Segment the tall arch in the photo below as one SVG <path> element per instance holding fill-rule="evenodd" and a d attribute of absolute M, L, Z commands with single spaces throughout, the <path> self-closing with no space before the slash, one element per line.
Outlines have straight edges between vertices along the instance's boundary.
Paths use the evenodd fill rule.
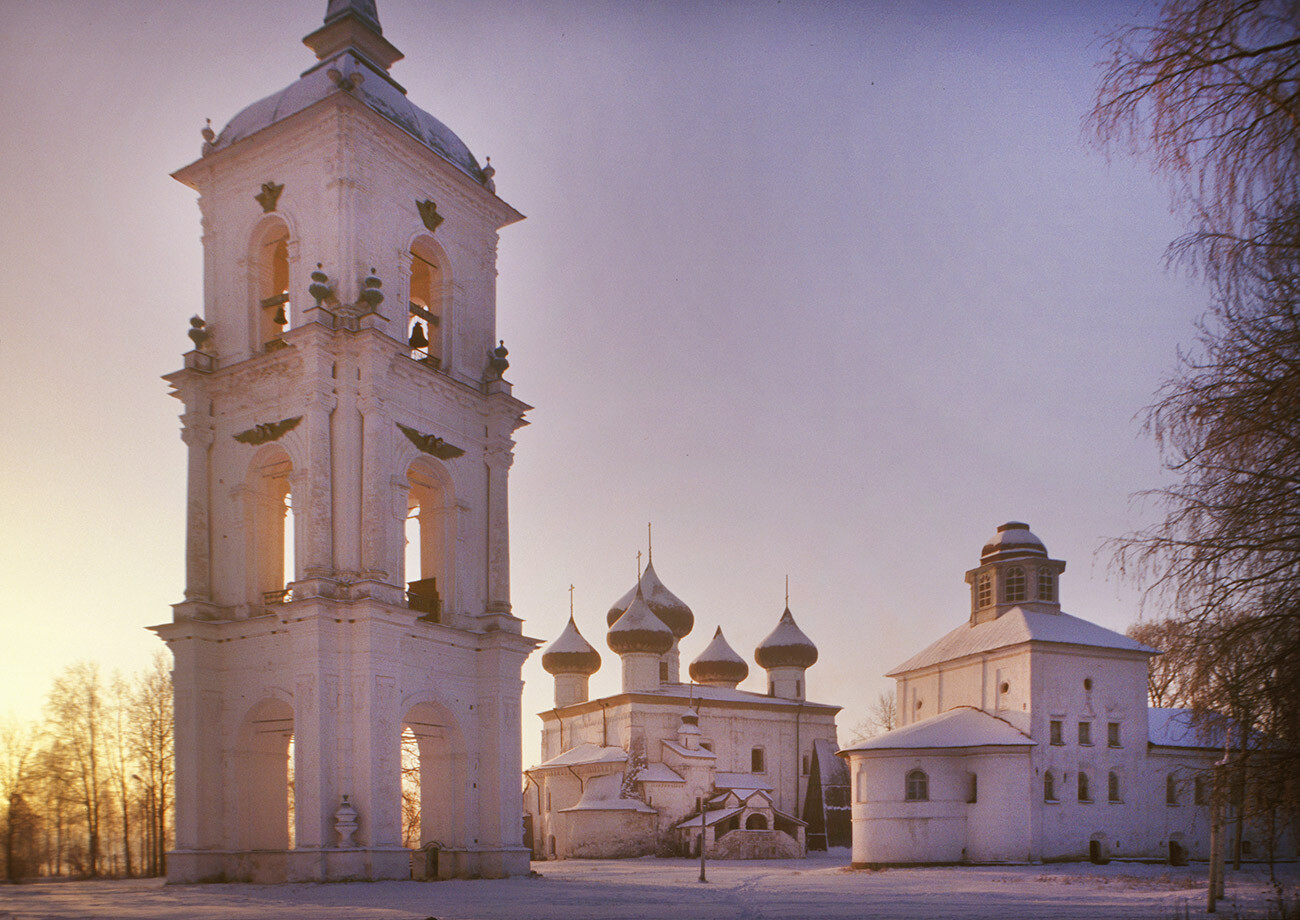
<path fill-rule="evenodd" d="M 412 462 L 407 471 L 408 491 L 406 532 L 407 546 L 404 566 L 410 606 L 435 620 L 440 620 L 444 612 L 454 607 L 456 530 L 457 525 L 456 502 L 451 477 L 442 463 L 430 457 L 421 456 Z"/>
<path fill-rule="evenodd" d="M 291 581 L 296 580 L 299 555 L 292 496 L 294 467 L 288 452 L 279 443 L 264 446 L 252 459 L 245 484 L 246 569 L 249 581 L 249 604 L 264 608 L 288 601 Z"/>
<path fill-rule="evenodd" d="M 235 755 L 235 778 L 238 848 L 254 850 L 279 850 L 291 848 L 294 836 L 290 827 L 289 791 L 291 742 L 293 734 L 294 716 L 292 707 L 282 699 L 266 698 L 249 709 L 240 727 Z"/>
<path fill-rule="evenodd" d="M 463 734 L 455 717 L 445 706 L 435 702 L 421 702 L 410 706 L 402 720 L 401 730 L 414 734 L 418 755 L 419 825 L 419 846 L 435 844 L 443 848 L 464 848 L 469 842 L 469 788 L 470 782 L 468 756 Z"/>
<path fill-rule="evenodd" d="M 290 297 L 290 266 L 292 259 L 292 236 L 288 223 L 279 215 L 272 215 L 261 221 L 252 234 L 248 264 L 252 304 L 253 351 L 269 351 L 282 346 L 281 334 L 294 323 L 294 315 Z"/>
<path fill-rule="evenodd" d="M 453 314 L 450 264 L 444 250 L 429 235 L 419 235 L 413 239 L 406 254 L 408 263 L 407 331 L 408 341 L 412 348 L 412 356 L 436 368 L 448 368 L 451 362 Z"/>

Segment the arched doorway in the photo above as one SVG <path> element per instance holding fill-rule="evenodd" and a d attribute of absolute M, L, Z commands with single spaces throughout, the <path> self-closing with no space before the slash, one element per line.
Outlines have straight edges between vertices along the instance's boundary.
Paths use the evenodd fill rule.
<path fill-rule="evenodd" d="M 418 836 L 407 837 L 417 848 L 433 844 L 443 848 L 461 848 L 466 846 L 470 837 L 468 830 L 468 759 L 462 733 L 450 711 L 438 703 L 425 702 L 411 707 L 402 721 L 403 736 L 411 739 L 415 757 L 403 757 L 404 825 L 407 814 L 411 814 L 412 825 L 418 826 Z"/>
<path fill-rule="evenodd" d="M 1188 863 L 1189 855 L 1186 847 L 1183 842 L 1181 834 L 1175 834 L 1168 842 L 1168 861 L 1171 866 L 1186 866 Z"/>
<path fill-rule="evenodd" d="M 295 835 L 290 825 L 291 744 L 293 733 L 293 710 L 285 701 L 267 698 L 249 710 L 241 727 L 236 755 L 236 775 L 239 849 L 287 849 L 293 847 Z"/>
<path fill-rule="evenodd" d="M 750 830 L 768 830 L 768 822 L 765 816 L 759 813 L 753 813 L 746 818 L 745 829 Z"/>

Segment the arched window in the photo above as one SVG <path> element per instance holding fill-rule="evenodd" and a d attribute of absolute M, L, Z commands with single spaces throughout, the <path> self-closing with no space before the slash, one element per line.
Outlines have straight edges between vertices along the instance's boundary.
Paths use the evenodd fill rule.
<path fill-rule="evenodd" d="M 289 232 L 287 226 L 278 220 L 269 224 L 262 233 L 255 247 L 256 275 L 256 311 L 255 324 L 257 337 L 256 344 L 260 350 L 272 350 L 284 345 L 279 335 L 291 324 L 292 319 L 289 292 Z"/>
<path fill-rule="evenodd" d="M 1179 792 L 1177 780 L 1173 772 L 1166 775 L 1166 801 L 1167 805 L 1175 806 L 1179 804 Z"/>
<path fill-rule="evenodd" d="M 1024 601 L 1026 597 L 1026 581 L 1025 570 L 1019 566 L 1014 566 L 1006 569 L 1003 594 L 1005 603 L 1015 603 Z"/>
<path fill-rule="evenodd" d="M 754 747 L 751 752 L 751 773 L 761 774 L 766 772 L 765 751 L 763 747 Z"/>
<path fill-rule="evenodd" d="M 266 607 L 284 603 L 291 599 L 290 584 L 296 577 L 295 528 L 291 485 L 292 463 L 283 449 L 276 446 L 266 448 L 256 456 L 250 472 L 248 484 L 246 514 L 251 525 L 248 529 L 247 557 L 254 595 L 249 602 Z"/>
<path fill-rule="evenodd" d="M 1078 774 L 1078 802 L 1092 802 L 1088 775 L 1081 770 Z"/>
<path fill-rule="evenodd" d="M 436 622 L 442 622 L 444 610 L 452 601 L 453 554 L 456 542 L 454 498 L 451 493 L 450 479 L 437 461 L 422 457 L 414 462 L 408 471 L 409 484 L 405 563 L 408 594 L 408 606 Z"/>
<path fill-rule="evenodd" d="M 1055 584 L 1054 575 L 1050 569 L 1044 567 L 1038 569 L 1037 591 L 1039 601 L 1055 602 Z"/>
<path fill-rule="evenodd" d="M 867 794 L 867 772 L 865 768 L 860 768 L 857 772 L 856 776 L 857 780 L 856 789 L 857 795 L 856 800 L 860 803 L 868 801 Z"/>
<path fill-rule="evenodd" d="M 1108 801 L 1117 803 L 1121 801 L 1119 776 L 1113 771 L 1108 774 Z"/>
<path fill-rule="evenodd" d="M 1055 783 L 1053 774 L 1049 771 L 1044 774 L 1043 791 L 1044 801 L 1051 802 L 1057 801 L 1057 796 L 1055 788 Z"/>
<path fill-rule="evenodd" d="M 978 576 L 976 592 L 976 603 L 977 609 L 982 609 L 991 605 L 992 601 L 992 582 L 991 577 L 988 573 L 984 573 Z"/>
<path fill-rule="evenodd" d="M 449 364 L 447 352 L 450 339 L 447 333 L 450 323 L 448 298 L 444 294 L 446 290 L 445 279 L 437 246 L 430 240 L 421 238 L 413 244 L 410 252 L 411 266 L 408 305 L 408 342 L 412 349 L 412 356 L 436 368 Z"/>
<path fill-rule="evenodd" d="M 906 774 L 905 801 L 928 801 L 928 776 L 922 769 L 914 769 Z"/>

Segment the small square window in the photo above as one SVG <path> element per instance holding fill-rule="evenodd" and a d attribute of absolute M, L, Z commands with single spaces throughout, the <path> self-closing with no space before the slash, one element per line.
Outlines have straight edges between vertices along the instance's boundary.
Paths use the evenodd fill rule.
<path fill-rule="evenodd" d="M 1059 746 L 1064 744 L 1063 737 L 1063 722 L 1060 720 L 1050 720 L 1050 744 Z"/>
<path fill-rule="evenodd" d="M 1108 746 L 1112 748 L 1121 748 L 1120 723 L 1116 722 L 1108 722 Z"/>
<path fill-rule="evenodd" d="M 751 756 L 751 772 L 757 774 L 761 774 L 766 772 L 765 763 L 765 752 L 763 748 L 756 747 L 752 749 Z"/>
<path fill-rule="evenodd" d="M 1092 746 L 1091 729 L 1091 722 L 1078 722 L 1078 744 L 1086 746 Z"/>

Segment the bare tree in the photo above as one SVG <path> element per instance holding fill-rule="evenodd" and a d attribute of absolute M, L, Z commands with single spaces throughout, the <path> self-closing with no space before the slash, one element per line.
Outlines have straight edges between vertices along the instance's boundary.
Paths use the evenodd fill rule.
<path fill-rule="evenodd" d="M 1186 680 L 1191 660 L 1188 639 L 1189 624 L 1175 618 L 1149 620 L 1131 625 L 1126 631 L 1127 636 L 1161 653 L 1151 658 L 1147 674 L 1149 705 L 1158 708 L 1182 708 L 1191 706 L 1192 702 Z"/>
<path fill-rule="evenodd" d="M 879 694 L 875 702 L 871 705 L 867 718 L 857 724 L 854 728 L 850 743 L 856 743 L 879 734 L 890 731 L 897 727 L 897 705 L 895 691 L 891 690 Z"/>
<path fill-rule="evenodd" d="M 35 727 L 18 721 L 11 716 L 0 722 L 0 805 L 3 809 L 3 828 L 5 877 L 9 882 L 17 881 L 26 875 L 34 856 L 36 819 L 30 802 L 34 786 L 38 733 Z"/>
<path fill-rule="evenodd" d="M 1119 569 L 1144 580 L 1184 629 L 1176 654 L 1190 656 L 1175 685 L 1196 709 L 1230 715 L 1238 741 L 1234 763 L 1240 783 L 1270 786 L 1269 799 L 1297 804 L 1292 777 L 1300 773 L 1300 727 L 1294 715 L 1300 702 L 1300 0 L 1165 0 L 1154 24 L 1117 32 L 1090 124 L 1100 141 L 1148 155 L 1173 182 L 1175 208 L 1188 217 L 1188 233 L 1170 249 L 1209 282 L 1209 305 L 1194 349 L 1184 354 L 1146 415 L 1174 484 L 1147 494 L 1163 511 L 1162 522 L 1116 542 Z M 1268 756 L 1249 751 L 1257 731 L 1268 732 Z M 1239 790 L 1233 794 L 1239 814 L 1247 798 Z"/>
<path fill-rule="evenodd" d="M 82 872 L 93 877 L 99 874 L 101 866 L 101 818 L 104 770 L 104 728 L 105 710 L 104 693 L 97 663 L 82 661 L 69 666 L 55 680 L 48 696 L 46 711 L 49 730 L 65 752 L 72 768 L 72 779 L 76 786 L 85 824 L 86 844 Z"/>
<path fill-rule="evenodd" d="M 136 771 L 130 778 L 139 785 L 145 820 L 145 873 L 155 876 L 166 873 L 165 855 L 170 839 L 171 798 L 174 776 L 173 730 L 174 726 L 172 681 L 166 653 L 158 651 L 146 670 L 137 675 L 130 696 L 129 730 L 131 758 Z"/>

